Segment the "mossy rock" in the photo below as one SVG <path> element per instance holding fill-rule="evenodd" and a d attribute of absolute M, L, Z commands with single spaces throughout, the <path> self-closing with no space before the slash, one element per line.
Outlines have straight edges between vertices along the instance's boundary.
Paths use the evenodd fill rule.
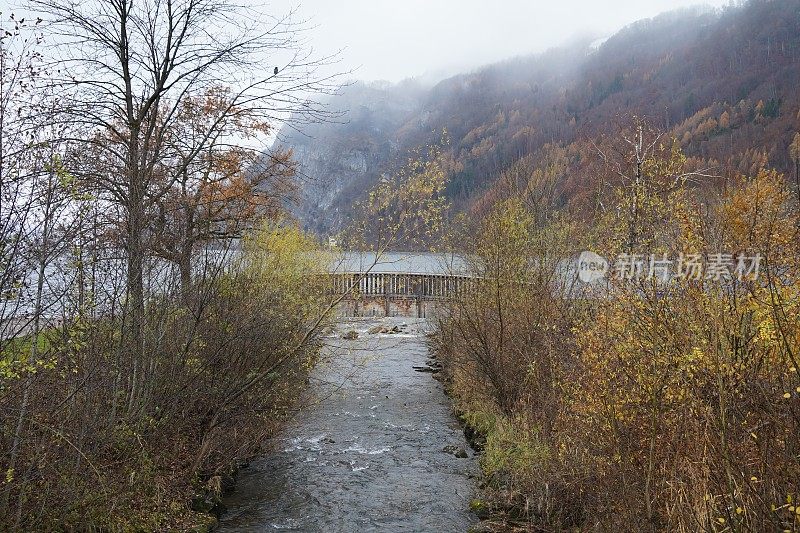
<path fill-rule="evenodd" d="M 216 504 L 215 500 L 207 495 L 198 495 L 193 497 L 191 501 L 190 508 L 194 511 L 198 513 L 209 514 Z"/>
<path fill-rule="evenodd" d="M 191 509 L 196 512 L 211 515 L 215 517 L 221 516 L 227 509 L 220 497 L 210 493 L 207 494 L 197 495 L 191 500 Z"/>

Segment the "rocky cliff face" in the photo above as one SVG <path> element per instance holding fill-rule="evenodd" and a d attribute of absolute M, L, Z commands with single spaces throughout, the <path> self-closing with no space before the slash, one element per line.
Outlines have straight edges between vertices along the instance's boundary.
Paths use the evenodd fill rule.
<path fill-rule="evenodd" d="M 334 234 L 340 230 L 345 218 L 341 215 L 381 173 L 398 154 L 399 145 L 398 131 L 403 123 L 419 111 L 421 87 L 412 81 L 397 85 L 378 83 L 357 83 L 344 88 L 329 104 L 331 110 L 339 114 L 339 118 L 328 123 L 308 125 L 301 133 L 294 131 L 285 135 L 281 142 L 282 146 L 291 148 L 299 165 L 302 184 L 302 194 L 295 212 L 307 229 L 323 235 Z"/>
<path fill-rule="evenodd" d="M 368 159 L 375 160 L 366 150 L 356 148 L 340 151 L 312 139 L 305 143 L 293 143 L 294 155 L 300 166 L 303 189 L 300 203 L 298 207 L 297 214 L 308 228 L 323 234 L 333 232 L 332 226 L 337 220 L 335 202 L 342 190 L 350 183 L 361 180 L 370 170 Z"/>

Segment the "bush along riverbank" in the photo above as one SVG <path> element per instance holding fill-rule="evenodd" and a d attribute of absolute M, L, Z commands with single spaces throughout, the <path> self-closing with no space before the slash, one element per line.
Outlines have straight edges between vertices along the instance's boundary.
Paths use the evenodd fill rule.
<path fill-rule="evenodd" d="M 214 523 L 213 515 L 222 512 L 221 495 L 233 488 L 236 470 L 245 460 L 263 451 L 264 443 L 281 428 L 307 383 L 308 375 L 319 355 L 326 303 L 318 266 L 325 263 L 312 239 L 290 225 L 273 222 L 252 233 L 244 242 L 244 252 L 217 267 L 208 266 L 189 289 L 166 291 L 147 300 L 141 350 L 134 355 L 120 331 L 124 317 L 83 315 L 43 332 L 47 342 L 7 343 L 0 368 L 0 442 L 4 450 L 12 450 L 3 466 L 0 495 L 3 500 L 0 529 L 7 531 L 109 530 L 120 531 L 208 530 Z"/>
<path fill-rule="evenodd" d="M 544 225 L 529 205 L 515 198 L 501 199 L 473 232 L 476 237 L 469 257 L 478 281 L 441 316 L 430 341 L 457 411 L 482 453 L 483 495 L 472 507 L 485 520 L 480 529 L 552 531 L 571 529 L 678 531 L 796 531 L 800 524 L 800 455 L 800 360 L 800 242 L 797 202 L 781 177 L 770 171 L 731 181 L 727 193 L 701 209 L 677 179 L 685 160 L 675 148 L 642 164 L 646 177 L 639 185 L 620 186 L 615 197 L 618 204 L 591 229 L 552 213 Z M 608 258 L 622 253 L 713 256 L 716 250 L 756 250 L 764 256 L 759 277 L 730 275 L 721 282 L 709 277 L 678 277 L 661 283 L 649 277 L 611 278 L 604 292 L 586 297 L 571 295 L 558 260 L 572 255 L 577 243 L 599 250 Z"/>
<path fill-rule="evenodd" d="M 460 394 L 454 383 L 450 370 L 436 376 L 444 385 L 463 430 L 466 440 L 478 457 L 482 475 L 477 485 L 481 493 L 469 502 L 469 510 L 481 521 L 469 529 L 470 533 L 484 533 L 519 529 L 526 530 L 531 523 L 530 506 L 522 491 L 515 488 L 515 481 L 521 470 L 534 467 L 534 451 L 530 448 L 526 437 L 515 434 L 516 428 L 500 415 L 487 412 L 477 405 L 467 406 L 459 400 Z"/>

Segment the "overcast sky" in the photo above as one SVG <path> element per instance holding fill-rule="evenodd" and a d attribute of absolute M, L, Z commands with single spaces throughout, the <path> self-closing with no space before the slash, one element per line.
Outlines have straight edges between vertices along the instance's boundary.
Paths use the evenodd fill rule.
<path fill-rule="evenodd" d="M 701 4 L 717 6 L 727 4 L 728 0 L 439 0 L 274 0 L 269 3 L 269 11 L 298 7 L 301 15 L 310 19 L 316 27 L 310 36 L 316 51 L 327 52 L 343 49 L 341 56 L 343 67 L 357 69 L 354 77 L 367 80 L 382 79 L 392 81 L 427 74 L 453 73 L 510 57 L 541 51 L 560 44 L 581 33 L 592 32 L 607 36 L 629 23 L 680 7 Z"/>

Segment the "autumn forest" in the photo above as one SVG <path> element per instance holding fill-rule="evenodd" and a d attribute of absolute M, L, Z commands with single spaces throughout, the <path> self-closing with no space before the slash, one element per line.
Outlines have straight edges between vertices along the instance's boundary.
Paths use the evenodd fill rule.
<path fill-rule="evenodd" d="M 627 24 L 610 35 L 580 35 L 547 49 L 437 77 L 386 82 L 362 81 L 335 53 L 320 53 L 305 39 L 316 27 L 294 13 L 222 0 L 31 1 L 0 16 L 0 531 L 243 531 L 283 528 L 299 531 L 471 531 L 800 531 L 800 0 L 747 0 L 720 7 L 685 7 Z M 366 284 L 373 274 L 446 279 L 433 296 L 411 281 Z"/>

